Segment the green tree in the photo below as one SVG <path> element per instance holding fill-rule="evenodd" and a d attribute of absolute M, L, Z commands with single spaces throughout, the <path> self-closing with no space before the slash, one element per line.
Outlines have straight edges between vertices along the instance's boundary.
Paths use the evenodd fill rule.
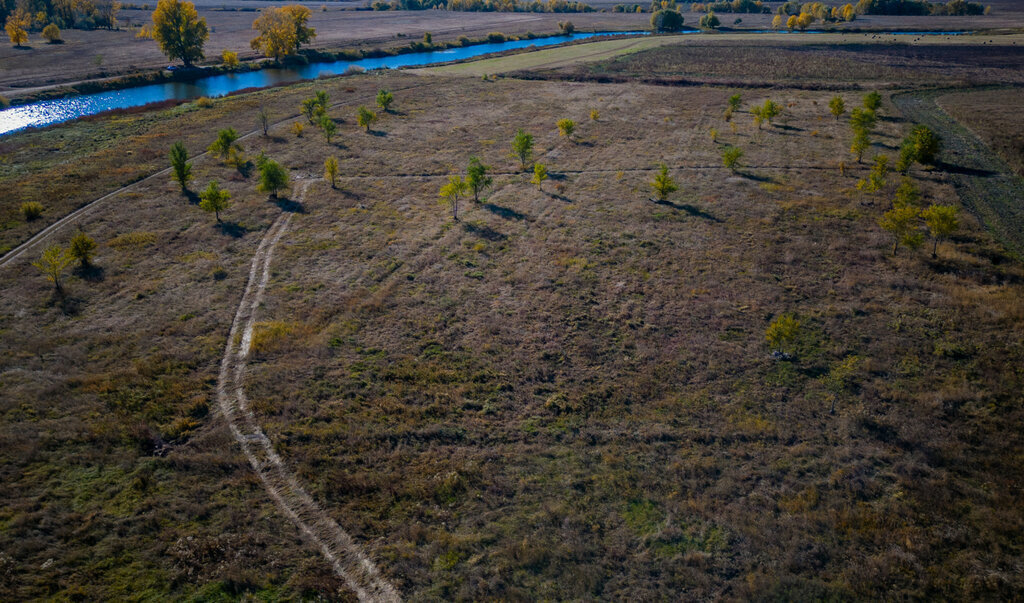
<path fill-rule="evenodd" d="M 357 122 L 360 127 L 364 127 L 368 133 L 370 131 L 370 127 L 377 119 L 377 114 L 374 112 L 369 110 L 364 106 L 360 106 L 357 111 Z"/>
<path fill-rule="evenodd" d="M 241 146 L 237 141 L 239 136 L 236 130 L 232 128 L 226 128 L 218 131 L 217 139 L 208 147 L 209 152 L 214 156 L 224 160 L 230 159 L 233 151 L 237 152 L 241 150 Z"/>
<path fill-rule="evenodd" d="M 742 103 L 742 98 L 741 94 L 737 93 L 729 97 L 727 101 L 728 105 L 727 109 L 733 112 L 739 111 Z"/>
<path fill-rule="evenodd" d="M 915 161 L 926 165 L 934 165 L 941 147 L 941 138 L 933 131 L 925 125 L 916 125 L 904 139 L 901 145 L 897 169 L 906 174 Z"/>
<path fill-rule="evenodd" d="M 894 207 L 908 205 L 915 206 L 920 204 L 921 194 L 918 188 L 912 179 L 908 177 L 903 177 L 899 186 L 896 191 L 893 203 Z"/>
<path fill-rule="evenodd" d="M 212 180 L 209 184 L 207 188 L 200 193 L 200 208 L 207 212 L 214 212 L 217 222 L 221 222 L 219 212 L 227 209 L 231 198 L 230 194 L 227 190 L 220 188 L 216 180 Z"/>
<path fill-rule="evenodd" d="M 336 181 L 339 171 L 339 164 L 337 158 L 332 156 L 325 159 L 325 178 L 330 184 L 332 188 L 336 188 Z"/>
<path fill-rule="evenodd" d="M 178 0 L 159 0 L 156 9 L 152 14 L 153 24 L 152 32 L 153 38 L 160 46 L 162 52 L 171 60 L 180 59 L 186 67 L 191 67 L 194 63 L 204 57 L 203 48 L 209 34 L 205 18 L 200 18 L 193 2 Z"/>
<path fill-rule="evenodd" d="M 318 104 L 315 98 L 308 98 L 301 101 L 301 112 L 307 119 L 310 124 L 314 124 L 313 117 L 319 105 Z"/>
<path fill-rule="evenodd" d="M 556 121 L 560 136 L 565 137 L 571 141 L 576 127 L 576 122 L 571 119 L 565 118 Z"/>
<path fill-rule="evenodd" d="M 721 153 L 724 166 L 730 170 L 735 172 L 739 166 L 739 161 L 743 154 L 742 149 L 732 146 L 727 146 L 722 149 Z"/>
<path fill-rule="evenodd" d="M 534 163 L 534 174 L 530 181 L 532 183 L 538 185 L 538 189 L 542 191 L 542 182 L 548 178 L 547 170 L 545 165 L 540 163 Z"/>
<path fill-rule="evenodd" d="M 684 23 L 684 19 L 681 13 L 676 10 L 667 9 L 663 10 L 659 10 L 652 15 L 651 20 L 651 28 L 658 32 L 676 32 L 681 30 Z"/>
<path fill-rule="evenodd" d="M 257 185 L 257 190 L 261 192 L 265 192 L 269 193 L 271 198 L 277 199 L 279 191 L 286 189 L 288 187 L 290 178 L 287 170 L 276 161 L 269 159 L 262 159 L 258 164 L 259 179 Z"/>
<path fill-rule="evenodd" d="M 873 91 L 864 96 L 863 101 L 863 105 L 865 109 L 873 113 L 877 112 L 881 105 L 882 99 L 881 95 L 877 91 Z"/>
<path fill-rule="evenodd" d="M 191 170 L 192 166 L 187 160 L 188 158 L 187 150 L 182 142 L 178 141 L 173 144 L 170 151 L 170 156 L 173 178 L 180 185 L 182 192 L 187 191 L 188 183 L 192 178 Z"/>
<path fill-rule="evenodd" d="M 766 328 L 765 337 L 771 351 L 786 354 L 794 352 L 793 346 L 796 342 L 800 332 L 801 323 L 791 314 L 782 314 L 774 319 Z"/>
<path fill-rule="evenodd" d="M 924 234 L 918 226 L 918 222 L 921 212 L 917 207 L 906 205 L 896 207 L 884 213 L 878 224 L 885 230 L 894 236 L 893 256 L 897 254 L 898 246 L 902 244 L 912 249 L 918 248 L 924 241 Z"/>
<path fill-rule="evenodd" d="M 959 221 L 957 215 L 957 207 L 950 205 L 935 205 L 933 204 L 923 211 L 921 215 L 933 239 L 933 245 L 932 258 L 937 257 L 937 245 L 940 240 L 945 238 L 954 233 L 959 228 Z"/>
<path fill-rule="evenodd" d="M 665 201 L 670 194 L 678 190 L 678 186 L 672 177 L 668 173 L 668 167 L 664 164 L 660 164 L 658 173 L 655 176 L 654 180 L 650 183 L 657 197 L 657 201 Z"/>
<path fill-rule="evenodd" d="M 521 164 L 523 170 L 527 169 L 527 165 L 532 156 L 533 150 L 533 136 L 520 128 L 515 135 L 512 142 L 512 157 L 518 158 Z"/>
<path fill-rule="evenodd" d="M 385 112 L 390 112 L 390 107 L 394 100 L 393 94 L 389 91 L 383 89 L 378 91 L 376 98 L 376 104 Z"/>
<path fill-rule="evenodd" d="M 845 113 L 845 102 L 841 96 L 836 95 L 829 101 L 829 108 L 830 112 L 835 118 L 838 121 L 841 116 Z"/>
<path fill-rule="evenodd" d="M 45 249 L 39 260 L 31 264 L 40 270 L 55 287 L 57 293 L 63 295 L 63 291 L 62 280 L 64 272 L 70 264 L 74 262 L 75 258 L 56 244 Z"/>
<path fill-rule="evenodd" d="M 863 155 L 870 147 L 870 140 L 867 131 L 863 129 L 855 129 L 853 141 L 851 147 L 851 152 L 856 155 L 858 163 L 862 162 Z"/>
<path fill-rule="evenodd" d="M 881 189 L 885 186 L 887 176 L 889 172 L 888 163 L 888 157 L 880 154 L 873 157 L 874 163 L 867 179 L 858 180 L 857 189 L 867 192 L 875 192 Z"/>
<path fill-rule="evenodd" d="M 271 121 L 269 113 L 264 106 L 262 105 L 257 113 L 257 122 L 261 129 L 264 137 L 268 136 Z"/>
<path fill-rule="evenodd" d="M 80 266 L 83 270 L 89 268 L 94 254 L 97 247 L 97 243 L 82 231 L 78 231 L 71 239 L 68 254 L 74 259 L 80 261 Z"/>
<path fill-rule="evenodd" d="M 331 137 L 337 132 L 337 126 L 333 119 L 325 114 L 320 117 L 319 125 L 324 134 L 327 143 L 330 144 Z"/>
<path fill-rule="evenodd" d="M 700 18 L 699 25 L 701 29 L 716 29 L 721 25 L 720 21 L 714 13 L 715 12 L 709 12 Z"/>
<path fill-rule="evenodd" d="M 470 158 L 469 166 L 467 170 L 466 183 L 473 195 L 475 202 L 479 202 L 479 194 L 492 185 L 493 180 L 488 174 L 489 166 L 483 164 L 478 157 L 474 156 Z"/>
<path fill-rule="evenodd" d="M 467 193 L 468 186 L 465 180 L 461 176 L 453 175 L 448 177 L 447 182 L 440 187 L 439 194 L 443 203 L 449 206 L 452 212 L 453 219 L 458 222 L 459 199 Z"/>
<path fill-rule="evenodd" d="M 854 130 L 863 130 L 869 134 L 874 129 L 877 119 L 877 114 L 873 111 L 859 108 L 855 108 L 851 111 L 850 124 Z"/>
<path fill-rule="evenodd" d="M 58 26 L 53 23 L 51 23 L 44 27 L 41 33 L 42 37 L 47 40 L 48 43 L 53 44 L 61 43 L 61 32 Z"/>

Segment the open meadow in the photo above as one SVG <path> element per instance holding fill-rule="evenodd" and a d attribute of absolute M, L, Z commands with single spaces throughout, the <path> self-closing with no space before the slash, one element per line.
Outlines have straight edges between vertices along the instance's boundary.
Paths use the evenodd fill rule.
<path fill-rule="evenodd" d="M 349 75 L 190 103 L 107 114 L 0 137 L 0 185 L 17 192 L 0 203 L 0 600 L 919 600 L 1013 600 L 1024 588 L 1024 220 L 1020 206 L 1020 33 L 991 44 L 961 39 L 894 43 L 838 34 L 812 42 L 720 34 L 710 43 L 687 37 L 605 41 L 427 69 Z M 900 207 L 955 206 L 960 225 L 941 240 L 899 246 L 879 223 L 900 197 Z M 68 266 L 60 293 L 33 264 L 50 244 L 67 245 L 78 232 L 98 243 L 90 264 Z M 944 139 L 937 159 L 870 180 L 879 154 L 894 168 L 905 136 L 924 122 Z M 487 166 L 492 185 L 460 197 L 457 217 L 438 192 L 474 158 Z M 862 161 L 851 152 L 851 111 L 875 88 L 882 96 Z M 178 140 L 189 150 L 192 180 L 186 192 L 166 173 L 168 149 Z M 291 180 L 278 194 L 257 190 L 263 159 L 279 161 Z M 241 133 L 233 166 L 205 151 L 228 126 Z M 212 179 L 232 196 L 216 216 L 198 205 Z M 322 90 L 329 125 L 316 127 L 299 106 Z M 532 153 L 522 161 L 509 146 L 520 128 L 533 136 Z M 755 123 L 754 111 L 771 99 L 782 112 L 767 123 Z M 659 198 L 652 186 L 662 167 L 678 187 Z M 26 200 L 44 206 L 35 222 L 22 218 Z M 389 110 L 374 107 L 379 89 L 394 94 Z M 376 121 L 359 124 L 360 106 L 376 109 Z M 792 331 L 769 341 L 770 326 L 788 323 Z M 335 183 L 324 176 L 328 158 L 338 161 Z M 567 137 L 555 123 L 568 117 L 576 127 Z"/>

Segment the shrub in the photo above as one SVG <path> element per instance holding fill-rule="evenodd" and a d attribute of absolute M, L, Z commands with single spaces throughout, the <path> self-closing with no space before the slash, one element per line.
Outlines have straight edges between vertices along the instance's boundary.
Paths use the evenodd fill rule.
<path fill-rule="evenodd" d="M 576 122 L 567 118 L 559 119 L 556 124 L 558 128 L 560 136 L 565 137 L 571 141 L 576 126 Z"/>
<path fill-rule="evenodd" d="M 596 121 L 599 119 L 600 115 L 599 111 L 596 109 L 592 109 L 590 112 L 590 118 L 592 121 Z"/>
<path fill-rule="evenodd" d="M 734 172 L 739 166 L 739 160 L 743 155 L 742 149 L 732 146 L 726 146 L 721 153 L 724 166 Z"/>
<path fill-rule="evenodd" d="M 85 269 L 89 267 L 97 246 L 96 242 L 91 237 L 80 231 L 72 237 L 68 251 L 71 257 L 79 261 L 81 268 Z"/>
<path fill-rule="evenodd" d="M 563 35 L 569 35 L 574 34 L 575 28 L 574 24 L 570 21 L 566 21 L 564 22 L 558 22 L 559 32 Z"/>
<path fill-rule="evenodd" d="M 212 107 L 214 103 L 213 100 L 207 97 L 203 96 L 204 97 L 200 97 L 194 101 L 195 106 L 201 108 L 208 108 Z"/>
<path fill-rule="evenodd" d="M 62 42 L 61 36 L 61 32 L 57 25 L 53 23 L 51 23 L 44 27 L 41 33 L 42 37 L 47 40 L 48 43 L 55 44 Z"/>
<path fill-rule="evenodd" d="M 487 41 L 493 43 L 500 43 L 504 42 L 508 39 L 505 34 L 498 32 L 490 32 L 487 36 Z"/>
<path fill-rule="evenodd" d="M 33 221 L 41 217 L 44 208 L 41 203 L 33 201 L 29 201 L 21 204 L 20 209 L 21 212 L 26 221 Z"/>
<path fill-rule="evenodd" d="M 710 12 L 701 17 L 699 24 L 701 29 L 717 29 L 720 25 L 720 20 L 715 16 L 714 12 Z"/>
<path fill-rule="evenodd" d="M 230 50 L 226 49 L 222 51 L 221 59 L 222 57 L 222 63 L 227 67 L 231 69 L 237 68 L 240 63 L 238 57 L 238 53 Z"/>
<path fill-rule="evenodd" d="M 655 192 L 658 201 L 665 201 L 669 194 L 678 190 L 678 187 L 674 180 L 668 174 L 668 168 L 666 164 L 661 164 L 659 170 L 651 184 L 652 187 Z"/>
<path fill-rule="evenodd" d="M 304 127 L 303 123 L 298 122 L 294 122 L 291 128 L 291 130 L 296 137 L 301 137 L 303 133 Z"/>
<path fill-rule="evenodd" d="M 770 349 L 774 352 L 789 353 L 793 351 L 793 346 L 799 334 L 801 323 L 791 314 L 782 314 L 773 320 L 766 329 L 765 336 Z"/>

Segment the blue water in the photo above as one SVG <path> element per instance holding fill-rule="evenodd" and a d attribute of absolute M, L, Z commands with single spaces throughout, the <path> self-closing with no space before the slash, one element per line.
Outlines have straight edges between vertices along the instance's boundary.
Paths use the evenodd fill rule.
<path fill-rule="evenodd" d="M 12 132 L 28 127 L 49 125 L 114 109 L 128 108 L 171 99 L 184 100 L 202 97 L 216 97 L 247 88 L 271 86 L 277 84 L 315 78 L 321 75 L 340 74 L 353 65 L 370 70 L 374 69 L 432 65 L 492 53 L 535 46 L 540 47 L 600 36 L 621 35 L 645 35 L 650 32 L 634 31 L 630 32 L 594 32 L 483 44 L 433 51 L 428 51 L 376 58 L 324 62 L 286 68 L 269 68 L 256 71 L 207 76 L 188 82 L 174 82 L 144 85 L 120 90 L 95 93 L 45 101 L 9 108 L 0 112 L 0 135 Z"/>
<path fill-rule="evenodd" d="M 200 78 L 190 82 L 174 82 L 144 85 L 120 90 L 88 94 L 33 103 L 0 111 L 0 135 L 31 127 L 54 124 L 109 110 L 128 108 L 168 100 L 186 100 L 201 97 L 217 97 L 246 88 L 265 87 L 283 83 L 315 78 L 321 75 L 340 74 L 353 65 L 370 70 L 376 69 L 431 65 L 515 49 L 547 46 L 594 37 L 616 35 L 646 35 L 650 32 L 633 31 L 629 32 L 596 32 L 492 43 L 488 43 L 456 48 L 350 61 L 346 60 L 316 63 L 288 68 L 269 68 L 256 71 L 215 75 Z M 901 31 L 884 33 L 899 35 L 958 35 L 969 33 L 960 31 L 932 32 Z M 796 32 L 768 30 L 749 30 L 744 33 L 783 33 L 806 34 L 827 33 L 819 30 Z M 694 30 L 681 33 L 701 33 Z"/>

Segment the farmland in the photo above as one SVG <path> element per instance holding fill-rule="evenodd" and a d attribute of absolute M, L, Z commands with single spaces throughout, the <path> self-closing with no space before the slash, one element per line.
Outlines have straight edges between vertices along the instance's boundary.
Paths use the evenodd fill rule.
<path fill-rule="evenodd" d="M 98 116 L 0 138 L 0 183 L 18 194 L 0 200 L 0 248 L 22 254 L 0 266 L 0 599 L 353 599 L 371 580 L 348 571 L 361 554 L 380 576 L 371 591 L 413 600 L 1012 599 L 1021 589 L 1024 284 L 1020 225 L 1011 201 L 1021 182 L 1012 132 L 1019 131 L 1019 33 L 990 46 L 967 38 L 890 43 L 859 34 L 750 38 L 718 34 L 598 42 L 428 69 L 348 75 L 206 101 Z M 934 165 L 913 165 L 906 174 L 926 204 L 958 207 L 959 229 L 932 249 L 898 246 L 879 223 L 904 179 L 892 172 L 875 192 L 863 187 L 875 154 L 895 159 L 904 136 L 925 119 L 943 132 L 946 145 Z M 66 245 L 77 231 L 99 244 L 91 266 L 70 268 L 61 293 L 31 264 L 48 244 Z M 494 186 L 462 199 L 457 220 L 438 191 L 475 156 L 490 168 Z M 863 162 L 852 156 L 850 112 L 877 88 L 882 100 Z M 257 165 L 265 156 L 286 167 L 292 185 L 278 195 L 257 191 Z M 180 139 L 190 153 L 193 179 L 186 192 L 166 174 L 168 148 Z M 244 160 L 231 165 L 204 152 L 222 128 L 237 128 Z M 329 142 L 299 107 L 319 89 L 337 133 Z M 232 195 L 219 220 L 199 207 L 199 193 L 214 179 Z M 766 343 L 766 328 L 782 315 L 800 324 L 783 353 Z M 356 119 L 383 88 L 394 93 L 394 105 L 364 127 Z M 527 170 L 509 151 L 520 127 L 535 137 Z M 82 206 L 90 209 L 29 248 L 19 245 Z M 650 185 L 662 164 L 679 189 L 658 200 Z M 771 99 L 782 115 L 758 124 L 752 111 Z M 26 222 L 20 204 L 43 204 L 42 217 Z M 323 178 L 329 156 L 339 163 L 336 187 Z M 737 166 L 723 165 L 725 148 L 743 150 Z M 548 179 L 531 183 L 533 162 L 546 166 Z M 828 107 L 837 94 L 848 109 L 836 118 Z M 575 120 L 572 136 L 559 135 L 558 120 Z M 261 109 L 270 117 L 266 136 L 257 123 Z"/>

